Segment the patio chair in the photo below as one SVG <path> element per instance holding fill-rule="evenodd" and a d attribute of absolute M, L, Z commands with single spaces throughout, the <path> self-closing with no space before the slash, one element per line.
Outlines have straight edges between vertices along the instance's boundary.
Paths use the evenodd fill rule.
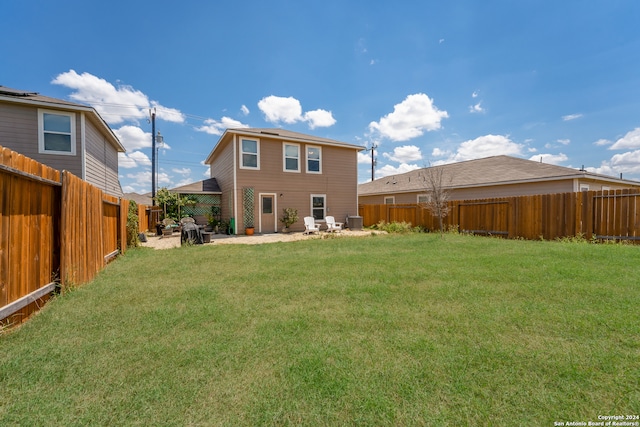
<path fill-rule="evenodd" d="M 166 218 L 162 220 L 162 236 L 171 236 L 175 228 L 179 227 L 178 226 L 174 220 L 170 218 Z"/>
<path fill-rule="evenodd" d="M 326 216 L 325 219 L 327 226 L 327 232 L 341 232 L 344 224 L 339 222 L 336 222 L 334 216 Z"/>
<path fill-rule="evenodd" d="M 308 234 L 320 231 L 319 227 L 320 226 L 315 223 L 315 219 L 313 217 L 309 216 L 308 217 L 304 217 L 304 221 L 305 229 L 304 234 Z"/>

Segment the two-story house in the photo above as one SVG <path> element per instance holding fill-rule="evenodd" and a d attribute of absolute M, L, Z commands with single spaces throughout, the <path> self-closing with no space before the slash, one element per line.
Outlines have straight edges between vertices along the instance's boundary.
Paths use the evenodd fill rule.
<path fill-rule="evenodd" d="M 0 145 L 11 149 L 55 169 L 68 171 L 107 193 L 119 197 L 123 196 L 118 176 L 118 153 L 126 150 L 110 128 L 93 107 L 78 104 L 33 93 L 0 86 Z"/>
<path fill-rule="evenodd" d="M 220 189 L 222 198 L 221 202 L 222 218 L 234 218 L 235 233 L 244 233 L 245 227 L 254 227 L 257 233 L 273 233 L 282 228 L 280 221 L 284 207 L 298 209 L 299 221 L 290 228 L 293 232 L 304 230 L 303 217 L 312 216 L 322 224 L 327 215 L 334 216 L 337 221 L 344 221 L 347 216 L 356 216 L 358 211 L 357 192 L 357 154 L 364 147 L 329 139 L 278 129 L 245 128 L 226 130 L 204 162 L 210 166 L 210 176 L 215 179 Z"/>

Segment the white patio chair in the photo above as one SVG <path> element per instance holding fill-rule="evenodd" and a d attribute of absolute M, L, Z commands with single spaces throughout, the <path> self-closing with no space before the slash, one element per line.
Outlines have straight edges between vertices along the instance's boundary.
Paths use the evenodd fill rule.
<path fill-rule="evenodd" d="M 320 231 L 319 227 L 320 226 L 315 223 L 315 219 L 313 217 L 309 216 L 308 217 L 304 217 L 304 221 L 305 229 L 304 234 L 308 234 Z"/>
<path fill-rule="evenodd" d="M 326 216 L 325 219 L 327 226 L 327 232 L 341 232 L 344 224 L 339 222 L 336 222 L 334 216 Z"/>

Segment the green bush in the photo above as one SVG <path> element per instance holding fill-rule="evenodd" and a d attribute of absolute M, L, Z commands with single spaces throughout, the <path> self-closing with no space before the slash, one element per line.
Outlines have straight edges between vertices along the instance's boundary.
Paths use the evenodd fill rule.
<path fill-rule="evenodd" d="M 138 207 L 136 202 L 130 199 L 129 205 L 126 228 L 127 232 L 127 247 L 138 247 L 140 243 L 138 235 L 139 225 L 138 211 Z"/>
<path fill-rule="evenodd" d="M 422 227 L 413 227 L 411 223 L 404 222 L 394 222 L 388 223 L 384 221 L 380 221 L 380 222 L 373 226 L 372 228 L 390 233 L 402 234 L 422 231 Z"/>

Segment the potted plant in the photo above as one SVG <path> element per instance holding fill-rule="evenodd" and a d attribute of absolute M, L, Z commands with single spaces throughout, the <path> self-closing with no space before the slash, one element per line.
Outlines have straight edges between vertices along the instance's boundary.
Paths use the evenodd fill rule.
<path fill-rule="evenodd" d="M 280 220 L 283 224 L 283 233 L 289 232 L 289 227 L 299 220 L 298 213 L 297 209 L 293 208 L 283 208 L 283 215 Z"/>
<path fill-rule="evenodd" d="M 205 231 L 210 232 L 214 232 L 214 230 L 218 222 L 218 220 L 210 213 L 209 213 L 205 216 L 207 216 L 207 224 L 205 227 Z"/>

